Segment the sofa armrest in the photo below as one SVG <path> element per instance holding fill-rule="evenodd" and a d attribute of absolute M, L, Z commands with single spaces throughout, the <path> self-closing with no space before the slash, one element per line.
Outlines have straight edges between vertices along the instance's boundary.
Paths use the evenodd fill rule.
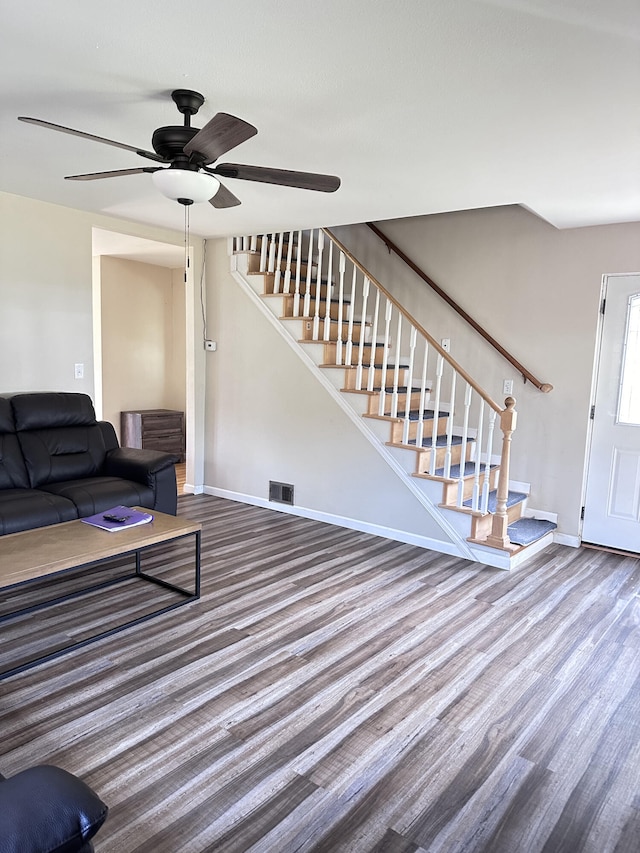
<path fill-rule="evenodd" d="M 4 853 L 77 853 L 93 849 L 89 841 L 97 832 L 107 818 L 108 808 L 92 790 L 80 779 L 60 768 L 44 765 L 27 769 L 8 779 L 0 779 L 0 850 Z"/>
<path fill-rule="evenodd" d="M 160 451 L 145 449 L 119 447 L 107 452 L 105 459 L 104 472 L 106 476 L 118 477 L 149 485 L 153 485 L 154 476 L 165 469 L 173 467 L 179 460 L 178 456 Z"/>
<path fill-rule="evenodd" d="M 179 456 L 154 450 L 130 448 L 118 448 L 108 452 L 105 460 L 104 475 L 133 481 L 149 487 L 154 493 L 154 503 L 149 508 L 168 514 L 177 515 L 177 494 L 175 464 L 179 461 Z"/>

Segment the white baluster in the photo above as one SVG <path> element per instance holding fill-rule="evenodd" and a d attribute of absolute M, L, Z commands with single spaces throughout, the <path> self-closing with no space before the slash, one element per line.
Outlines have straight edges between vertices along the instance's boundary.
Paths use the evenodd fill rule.
<path fill-rule="evenodd" d="M 416 434 L 416 446 L 422 446 L 424 426 L 424 413 L 427 401 L 427 382 L 428 360 L 429 346 L 428 342 L 425 338 L 423 341 L 424 347 L 422 371 L 420 391 L 420 397 L 418 419 Z"/>
<path fill-rule="evenodd" d="M 472 497 L 472 510 L 477 511 L 479 506 L 480 496 L 481 455 L 480 451 L 483 435 L 485 402 L 479 397 L 480 408 L 475 446 L 475 454 L 474 479 Z"/>
<path fill-rule="evenodd" d="M 313 261 L 312 257 L 313 253 L 313 246 L 314 232 L 312 228 L 309 233 L 309 243 L 307 261 L 306 288 L 304 296 L 303 315 L 305 317 L 310 317 L 310 307 L 311 289 L 312 271 Z"/>
<path fill-rule="evenodd" d="M 328 281 L 326 291 L 324 329 L 323 337 L 325 341 L 329 341 L 331 336 L 331 311 L 332 289 L 333 252 L 334 245 L 333 241 L 329 240 L 328 269 Z M 338 328 L 337 347 L 341 347 L 341 339 L 342 331 Z"/>
<path fill-rule="evenodd" d="M 391 413 L 393 417 L 397 417 L 398 413 L 398 394 L 400 361 L 400 344 L 402 332 L 402 313 L 398 310 L 397 336 L 395 354 L 395 360 L 393 376 L 392 399 L 392 408 Z M 406 400 L 409 399 L 407 395 Z"/>
<path fill-rule="evenodd" d="M 315 303 L 313 323 L 313 332 L 312 336 L 313 340 L 319 340 L 320 307 L 320 302 L 322 286 L 322 260 L 324 245 L 324 232 L 319 229 L 317 244 L 318 244 Z"/>
<path fill-rule="evenodd" d="M 277 247 L 276 238 L 276 234 L 270 235 L 269 251 L 268 272 L 273 274 L 275 271 L 275 267 L 276 245 Z"/>
<path fill-rule="evenodd" d="M 436 468 L 437 444 L 438 424 L 439 420 L 438 416 L 440 408 L 441 394 L 441 388 L 443 372 L 444 359 L 442 355 L 438 353 L 436 372 L 436 381 L 435 406 L 432 430 L 432 451 L 430 457 L 429 473 L 434 476 Z"/>
<path fill-rule="evenodd" d="M 252 235 L 250 238 L 250 246 L 249 250 L 254 253 L 257 251 L 257 235 Z"/>
<path fill-rule="evenodd" d="M 288 294 L 290 293 L 291 269 L 293 242 L 293 232 L 289 232 L 287 250 L 286 264 L 284 280 L 283 293 Z"/>
<path fill-rule="evenodd" d="M 488 504 L 490 488 L 490 470 L 491 454 L 496 417 L 496 413 L 494 409 L 490 410 L 486 447 L 486 458 L 484 470 L 484 479 L 482 489 L 482 494 L 481 511 L 485 514 L 488 510 Z"/>
<path fill-rule="evenodd" d="M 354 264 L 353 266 L 352 275 L 352 280 L 350 300 L 348 329 L 346 349 L 345 360 L 345 365 L 352 366 L 353 348 L 353 336 L 354 310 L 356 294 L 357 268 Z"/>
<path fill-rule="evenodd" d="M 385 410 L 386 384 L 386 375 L 388 364 L 388 356 L 390 341 L 390 327 L 392 318 L 393 306 L 390 300 L 386 297 L 385 312 L 385 321 L 384 344 L 382 368 L 382 376 L 380 397 L 379 406 L 379 414 L 384 416 Z M 397 403 L 397 395 L 396 397 L 396 405 Z"/>
<path fill-rule="evenodd" d="M 345 254 L 341 251 L 339 255 L 339 277 L 338 300 L 338 337 L 336 349 L 336 364 L 343 364 L 343 315 L 344 293 L 344 280 L 346 265 Z"/>
<path fill-rule="evenodd" d="M 464 411 L 462 437 L 462 444 L 463 448 L 467 448 L 469 422 L 471 403 L 473 390 L 471 385 L 467 382 L 465 392 Z M 465 461 L 461 461 L 458 481 L 457 506 L 461 507 L 464 500 L 464 482 L 466 463 Z"/>
<path fill-rule="evenodd" d="M 294 299 L 293 316 L 298 317 L 300 313 L 300 297 L 301 275 L 302 240 L 302 231 L 298 230 L 297 235 L 296 256 L 295 260 L 296 266 Z"/>
<path fill-rule="evenodd" d="M 267 263 L 268 241 L 268 234 L 261 234 L 261 246 L 260 265 L 259 270 L 262 274 L 267 271 Z"/>
<path fill-rule="evenodd" d="M 363 358 L 364 352 L 364 336 L 361 331 L 359 342 L 358 360 L 356 374 L 356 389 L 361 391 L 362 387 Z M 370 279 L 365 275 L 363 281 L 363 290 L 362 305 L 363 317 L 366 310 L 370 286 Z"/>
<path fill-rule="evenodd" d="M 411 388 L 413 384 L 413 375 L 417 333 L 415 326 L 411 326 L 409 345 L 410 350 L 409 355 L 409 363 L 406 380 L 408 388 Z M 405 403 L 404 413 L 403 434 L 402 443 L 407 444 L 409 440 L 409 433 L 411 405 L 410 395 L 407 395 Z"/>
<path fill-rule="evenodd" d="M 275 267 L 275 276 L 273 293 L 280 293 L 280 285 L 282 277 L 281 264 L 282 266 L 282 256 L 284 233 L 280 232 L 278 238 L 277 259 Z"/>
<path fill-rule="evenodd" d="M 379 317 L 380 301 L 380 291 L 376 287 L 376 295 L 375 299 L 373 320 L 371 342 L 369 357 L 369 367 L 367 385 L 367 390 L 372 392 L 375 382 L 375 368 L 377 356 L 377 334 Z"/>
<path fill-rule="evenodd" d="M 456 372 L 452 367 L 452 374 L 450 398 L 450 406 L 447 421 L 447 438 L 444 469 L 444 476 L 450 479 L 452 451 L 453 424 L 454 418 L 454 407 L 456 383 Z M 462 447 L 462 452 L 466 457 L 466 448 Z"/>

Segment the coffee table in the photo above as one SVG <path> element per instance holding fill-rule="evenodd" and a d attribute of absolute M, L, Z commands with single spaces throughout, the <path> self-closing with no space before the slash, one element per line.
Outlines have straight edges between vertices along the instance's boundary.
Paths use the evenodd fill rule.
<path fill-rule="evenodd" d="M 71 521 L 17 533 L 0 536 L 0 588 L 18 596 L 21 588 L 50 576 L 61 576 L 73 570 L 97 565 L 116 557 L 134 556 L 134 571 L 83 588 L 27 607 L 18 608 L 0 617 L 0 623 L 133 578 L 152 583 L 179 594 L 180 599 L 150 613 L 137 617 L 117 626 L 71 643 L 61 648 L 0 672 L 0 680 L 141 623 L 198 599 L 200 595 L 201 524 L 181 518 L 153 511 L 153 521 L 143 525 L 110 532 L 92 526 L 79 520 Z M 141 554 L 154 546 L 194 536 L 194 579 L 193 590 L 188 590 L 142 571 Z"/>

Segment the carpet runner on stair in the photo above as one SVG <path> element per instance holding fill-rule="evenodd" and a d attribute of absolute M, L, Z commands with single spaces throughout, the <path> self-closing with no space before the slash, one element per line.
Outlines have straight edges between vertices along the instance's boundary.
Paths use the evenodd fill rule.
<path fill-rule="evenodd" d="M 521 518 L 508 527 L 507 534 L 512 543 L 523 546 L 531 544 L 556 528 L 556 524 L 548 520 L 532 518 Z"/>
<path fill-rule="evenodd" d="M 476 463 L 468 460 L 465 464 L 464 471 L 462 472 L 462 476 L 467 477 L 475 474 L 476 468 Z M 449 476 L 451 480 L 456 480 L 461 476 L 460 465 L 456 464 L 451 466 Z M 445 471 L 444 466 L 435 470 L 434 476 L 441 477 L 445 477 Z M 486 469 L 486 465 L 482 462 L 480 465 L 480 475 L 482 476 Z M 492 471 L 498 466 L 496 464 L 492 464 L 489 466 Z"/>
<path fill-rule="evenodd" d="M 513 491 L 509 491 L 507 499 L 507 507 L 511 507 L 527 499 L 527 495 L 524 493 Z M 489 492 L 487 511 L 491 513 L 495 513 L 497 504 L 497 490 Z M 472 498 L 463 503 L 463 506 L 468 507 L 472 507 Z"/>

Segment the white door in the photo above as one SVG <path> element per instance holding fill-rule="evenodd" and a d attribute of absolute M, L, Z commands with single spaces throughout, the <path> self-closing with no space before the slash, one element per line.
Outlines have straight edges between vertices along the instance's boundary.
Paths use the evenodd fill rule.
<path fill-rule="evenodd" d="M 610 276 L 606 278 L 605 303 L 599 364 L 597 376 L 591 449 L 588 464 L 586 496 L 582 537 L 583 541 L 640 553 L 640 274 Z"/>

